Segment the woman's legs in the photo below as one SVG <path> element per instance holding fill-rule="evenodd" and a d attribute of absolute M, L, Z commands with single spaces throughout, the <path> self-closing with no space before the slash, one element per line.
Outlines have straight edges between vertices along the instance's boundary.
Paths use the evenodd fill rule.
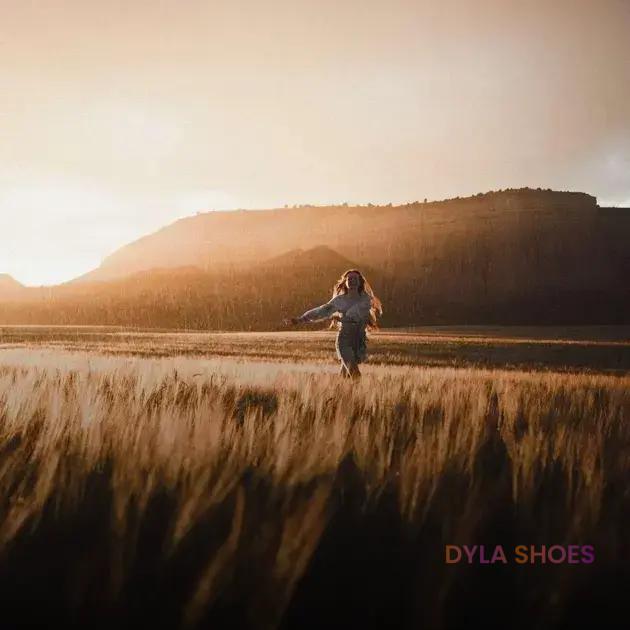
<path fill-rule="evenodd" d="M 341 344 L 340 343 L 338 350 L 341 363 L 341 369 L 340 373 L 344 378 L 351 377 L 356 378 L 361 376 L 361 375 L 355 355 L 354 351 L 351 347 Z"/>
<path fill-rule="evenodd" d="M 340 370 L 340 375 L 345 378 L 355 377 L 356 378 L 361 376 L 361 374 L 357 364 L 350 364 L 346 365 L 346 364 L 342 362 Z"/>
<path fill-rule="evenodd" d="M 353 363 L 347 366 L 347 368 L 349 372 L 349 375 L 354 378 L 359 378 L 361 375 L 361 373 L 358 366 L 358 363 Z"/>
<path fill-rule="evenodd" d="M 357 350 L 360 344 L 357 344 L 357 335 L 361 333 L 361 329 L 353 326 L 347 326 L 346 328 L 342 328 L 338 334 L 336 340 L 336 345 L 337 355 L 341 363 L 340 375 L 346 378 L 350 377 L 355 378 L 362 376 L 358 367 L 360 360 L 357 354 Z"/>

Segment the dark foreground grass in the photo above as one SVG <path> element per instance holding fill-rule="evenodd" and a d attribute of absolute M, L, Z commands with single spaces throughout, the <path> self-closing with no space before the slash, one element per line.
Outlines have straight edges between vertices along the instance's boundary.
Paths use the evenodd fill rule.
<path fill-rule="evenodd" d="M 23 353 L 6 354 L 0 362 L 0 595 L 3 626 L 253 628 L 460 628 L 475 624 L 514 628 L 571 628 L 586 622 L 601 628 L 606 615 L 628 618 L 627 586 L 630 582 L 629 397 L 628 377 L 522 373 L 465 369 L 374 368 L 357 384 L 340 382 L 333 375 L 179 359 L 158 360 Z M 593 545 L 594 564 L 515 564 L 513 548 L 517 545 Z M 509 563 L 489 565 L 445 563 L 446 544 L 504 546 Z"/>

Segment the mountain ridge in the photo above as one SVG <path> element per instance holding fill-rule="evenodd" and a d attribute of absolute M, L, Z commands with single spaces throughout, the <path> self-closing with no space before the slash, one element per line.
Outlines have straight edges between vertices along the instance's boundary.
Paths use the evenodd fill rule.
<path fill-rule="evenodd" d="M 177 266 L 194 265 L 207 269 L 211 266 L 231 265 L 274 257 L 296 247 L 308 249 L 320 245 L 325 245 L 343 254 L 343 241 L 335 236 L 327 221 L 337 219 L 350 228 L 363 221 L 370 223 L 388 222 L 394 216 L 413 220 L 425 215 L 464 211 L 513 212 L 551 208 L 558 210 L 578 209 L 595 211 L 598 207 L 594 196 L 579 192 L 522 188 L 480 193 L 467 197 L 456 197 L 437 201 L 415 202 L 397 205 L 329 205 L 320 206 L 305 204 L 299 206 L 256 210 L 237 210 L 201 212 L 178 220 L 119 248 L 104 258 L 99 267 L 70 281 L 80 282 L 98 279 L 110 279 L 157 266 Z M 310 230 L 299 230 L 299 223 L 310 222 Z M 274 239 L 279 243 L 275 248 L 271 243 Z"/>
<path fill-rule="evenodd" d="M 479 194 L 469 198 L 391 206 L 314 206 L 257 211 L 213 212 L 182 219 L 117 251 L 104 265 L 81 282 L 27 290 L 12 305 L 0 300 L 0 323 L 103 324 L 219 330 L 273 330 L 283 318 L 329 300 L 333 283 L 348 267 L 362 270 L 384 305 L 383 326 L 497 324 L 548 325 L 630 324 L 630 250 L 630 209 L 600 208 L 592 195 L 526 190 Z"/>
<path fill-rule="evenodd" d="M 0 273 L 0 296 L 13 296 L 18 294 L 27 288 L 19 282 L 8 273 Z"/>

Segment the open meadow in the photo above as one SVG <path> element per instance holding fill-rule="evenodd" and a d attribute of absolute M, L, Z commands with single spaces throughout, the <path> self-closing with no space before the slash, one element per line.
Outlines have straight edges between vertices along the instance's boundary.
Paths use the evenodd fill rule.
<path fill-rule="evenodd" d="M 358 382 L 338 378 L 332 332 L 240 333 L 172 333 L 90 328 L 0 328 L 0 595 L 4 626 L 62 623 L 62 627 L 313 628 L 457 628 L 477 623 L 516 628 L 568 628 L 585 623 L 601 626 L 603 615 L 629 615 L 630 545 L 630 342 L 627 328 L 557 329 L 431 329 L 377 332 L 368 339 L 370 358 Z M 517 565 L 513 552 L 516 546 L 591 545 L 595 561 L 574 564 L 544 556 Z M 484 545 L 487 557 L 501 544 L 508 562 L 445 562 L 445 545 Z"/>
<path fill-rule="evenodd" d="M 0 0 L 0 630 L 495 630 L 619 630 L 630 625 L 630 0 L 412 0 L 239 2 L 232 0 Z"/>
<path fill-rule="evenodd" d="M 543 370 L 622 374 L 630 372 L 630 326 L 518 327 L 470 326 L 466 327 L 434 326 L 430 327 L 384 330 L 370 333 L 369 361 L 371 365 L 408 365 Z M 105 353 L 112 355 L 158 357 L 230 357 L 240 360 L 322 364 L 332 368 L 334 364 L 334 330 L 309 330 L 270 332 L 210 332 L 136 329 L 106 326 L 0 326 L 0 349 L 17 348 L 44 348 Z"/>

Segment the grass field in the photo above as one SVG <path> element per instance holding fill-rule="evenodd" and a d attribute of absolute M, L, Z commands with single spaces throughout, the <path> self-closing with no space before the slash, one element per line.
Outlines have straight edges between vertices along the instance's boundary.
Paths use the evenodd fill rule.
<path fill-rule="evenodd" d="M 428 327 L 404 330 L 386 330 L 370 333 L 369 345 L 370 365 L 406 365 L 472 367 L 499 367 L 503 369 L 515 369 L 621 373 L 630 373 L 630 326 L 600 326 L 596 327 L 541 327 L 535 328 L 513 327 Z M 139 356 L 170 357 L 174 356 L 229 357 L 246 360 L 257 360 L 313 362 L 334 365 L 334 330 L 308 330 L 261 333 L 212 333 L 134 330 L 102 327 L 0 327 L 0 348 L 51 348 Z"/>
<path fill-rule="evenodd" d="M 98 627 L 132 626 L 229 628 L 456 628 L 478 623 L 521 628 L 567 628 L 587 622 L 601 627 L 603 612 L 628 617 L 627 586 L 630 581 L 630 384 L 627 331 L 435 330 L 384 333 L 370 337 L 370 360 L 357 383 L 338 378 L 331 333 L 197 334 L 76 329 L 3 328 L 0 341 L 0 596 L 4 623 Z M 593 564 L 445 564 L 445 544 L 465 545 L 592 545 L 596 552 Z"/>

